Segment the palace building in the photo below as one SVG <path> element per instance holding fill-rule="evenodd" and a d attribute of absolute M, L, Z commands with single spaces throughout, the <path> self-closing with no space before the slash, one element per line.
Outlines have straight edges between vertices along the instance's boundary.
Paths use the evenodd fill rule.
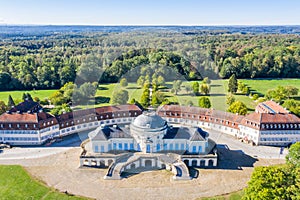
<path fill-rule="evenodd" d="M 143 124 L 150 116 L 142 115 L 139 121 L 134 124 L 130 123 L 143 113 L 143 109 L 137 105 L 104 106 L 96 108 L 79 110 L 54 116 L 44 111 L 42 107 L 36 102 L 26 100 L 0 116 L 0 143 L 7 143 L 11 145 L 41 145 L 54 138 L 60 137 L 72 134 L 107 126 L 118 126 L 123 125 L 130 129 L 131 138 L 138 142 L 141 140 L 141 136 L 135 134 L 135 132 L 139 132 L 141 127 L 149 126 L 148 129 L 154 130 L 160 133 L 156 136 L 161 138 L 167 129 L 167 123 L 163 126 L 159 125 L 159 131 L 152 127 L 158 116 L 162 117 L 168 124 L 183 125 L 191 127 L 199 127 L 208 130 L 214 130 L 231 135 L 243 141 L 258 145 L 286 146 L 300 140 L 300 119 L 296 116 L 288 112 L 282 107 L 273 101 L 269 101 L 258 104 L 256 112 L 243 116 L 231 113 L 210 109 L 189 106 L 169 105 L 165 105 L 158 108 L 156 117 L 150 117 L 153 123 Z M 141 143 L 140 149 L 144 151 L 148 147 L 145 143 Z M 150 151 L 155 151 L 159 148 L 165 148 L 161 145 L 158 147 L 151 146 Z M 122 132 L 126 133 L 126 128 L 122 127 Z M 152 141 L 156 144 L 156 139 L 152 138 Z M 177 147 L 170 144 L 170 147 L 175 148 Z"/>
<path fill-rule="evenodd" d="M 198 127 L 174 127 L 170 125 L 154 111 L 145 111 L 131 122 L 129 126 L 122 127 L 117 125 L 111 126 L 101 126 L 89 133 L 89 139 L 82 144 L 83 151 L 80 157 L 80 166 L 108 167 L 107 175 L 103 178 L 108 179 L 122 179 L 122 172 L 135 173 L 139 170 L 160 169 L 170 169 L 174 174 L 173 179 L 178 180 L 183 180 L 190 179 L 190 174 L 187 166 L 217 166 L 217 156 L 215 147 L 216 143 L 209 139 L 209 134 Z"/>

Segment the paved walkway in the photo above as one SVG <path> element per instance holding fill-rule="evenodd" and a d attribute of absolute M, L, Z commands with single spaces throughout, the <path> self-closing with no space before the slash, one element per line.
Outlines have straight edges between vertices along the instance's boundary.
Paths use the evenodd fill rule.
<path fill-rule="evenodd" d="M 241 142 L 235 138 L 231 136 L 217 131 L 211 130 L 206 130 L 208 131 L 210 135 L 209 137 L 215 141 L 218 145 L 219 148 L 228 148 L 232 150 L 240 151 L 252 157 L 256 158 L 277 159 L 284 159 L 288 152 L 289 151 L 285 148 L 282 155 L 281 153 L 280 155 L 280 147 L 264 146 L 252 146 L 252 145 Z"/>

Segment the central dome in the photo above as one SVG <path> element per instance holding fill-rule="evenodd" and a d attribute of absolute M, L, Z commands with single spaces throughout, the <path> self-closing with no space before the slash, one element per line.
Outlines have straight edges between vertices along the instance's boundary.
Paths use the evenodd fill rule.
<path fill-rule="evenodd" d="M 140 115 L 134 120 L 133 125 L 137 127 L 151 129 L 155 129 L 164 127 L 166 125 L 166 121 L 155 113 L 156 112 L 142 112 L 144 113 Z"/>

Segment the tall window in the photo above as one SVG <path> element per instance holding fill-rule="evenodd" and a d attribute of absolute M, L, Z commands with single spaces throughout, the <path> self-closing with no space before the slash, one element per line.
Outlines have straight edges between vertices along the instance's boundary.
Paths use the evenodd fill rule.
<path fill-rule="evenodd" d="M 98 146 L 96 144 L 95 149 L 94 151 L 97 152 L 99 151 Z"/>
<path fill-rule="evenodd" d="M 198 148 L 198 152 L 202 152 L 202 146 L 199 146 Z"/>
<path fill-rule="evenodd" d="M 118 149 L 121 150 L 123 149 L 123 147 L 122 143 L 119 143 L 118 145 Z"/>
<path fill-rule="evenodd" d="M 163 149 L 166 150 L 167 150 L 167 143 L 163 144 Z"/>
<path fill-rule="evenodd" d="M 192 146 L 192 152 L 195 153 L 197 152 L 196 147 L 197 146 Z"/>
<path fill-rule="evenodd" d="M 130 150 L 134 150 L 134 144 L 132 143 L 130 143 Z"/>
<path fill-rule="evenodd" d="M 181 146 L 181 150 L 185 150 L 184 145 L 182 142 Z"/>
<path fill-rule="evenodd" d="M 160 151 L 160 144 L 157 144 L 156 147 L 157 151 Z"/>

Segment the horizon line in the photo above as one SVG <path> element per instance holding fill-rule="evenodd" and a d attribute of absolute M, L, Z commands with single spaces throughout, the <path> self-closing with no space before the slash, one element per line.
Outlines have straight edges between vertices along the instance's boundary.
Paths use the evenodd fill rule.
<path fill-rule="evenodd" d="M 10 24 L 0 23 L 0 26 L 112 26 L 110 27 L 117 26 L 147 26 L 151 27 L 156 26 L 187 26 L 185 27 L 194 26 L 220 26 L 218 27 L 225 26 L 242 26 L 247 27 L 251 26 L 255 27 L 264 26 L 300 26 L 300 24 Z"/>

